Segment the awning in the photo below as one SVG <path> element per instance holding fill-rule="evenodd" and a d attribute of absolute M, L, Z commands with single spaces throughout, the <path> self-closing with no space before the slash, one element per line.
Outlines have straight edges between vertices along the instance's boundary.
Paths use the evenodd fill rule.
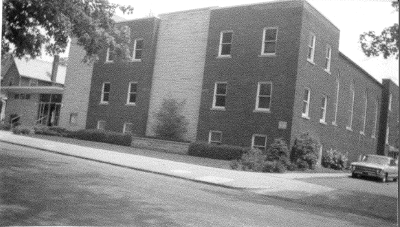
<path fill-rule="evenodd" d="M 1 91 L 13 93 L 36 94 L 63 94 L 64 89 L 63 87 L 53 86 L 7 86 L 5 87 L 1 87 Z"/>

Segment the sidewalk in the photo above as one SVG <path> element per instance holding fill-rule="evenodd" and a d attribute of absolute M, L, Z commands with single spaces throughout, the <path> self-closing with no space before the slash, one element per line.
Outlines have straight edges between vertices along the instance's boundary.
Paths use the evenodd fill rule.
<path fill-rule="evenodd" d="M 61 154 L 87 159 L 148 172 L 154 173 L 220 186 L 229 188 L 257 190 L 262 189 L 264 195 L 268 191 L 272 192 L 285 191 L 297 191 L 292 194 L 307 194 L 305 195 L 324 193 L 335 190 L 331 188 L 299 181 L 294 178 L 335 176 L 334 177 L 346 176 L 348 174 L 326 174 L 298 173 L 276 174 L 271 174 L 230 170 L 190 164 L 148 157 L 110 151 L 108 150 L 86 147 L 46 140 L 28 137 L 27 136 L 15 135 L 10 132 L 4 131 L 0 131 L 0 141 L 24 146 Z"/>

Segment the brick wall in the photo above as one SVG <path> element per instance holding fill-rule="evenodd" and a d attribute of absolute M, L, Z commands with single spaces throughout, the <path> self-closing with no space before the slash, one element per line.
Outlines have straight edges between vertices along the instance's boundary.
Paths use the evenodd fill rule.
<path fill-rule="evenodd" d="M 12 93 L 8 93 L 8 97 L 6 109 L 5 114 L 5 121 L 9 122 L 11 113 L 12 114 L 17 114 L 21 116 L 20 120 L 18 121 L 22 124 L 20 125 L 29 126 L 33 126 L 35 123 L 37 119 L 38 112 L 38 108 L 39 94 L 30 94 L 30 99 L 14 99 L 14 94 Z"/>

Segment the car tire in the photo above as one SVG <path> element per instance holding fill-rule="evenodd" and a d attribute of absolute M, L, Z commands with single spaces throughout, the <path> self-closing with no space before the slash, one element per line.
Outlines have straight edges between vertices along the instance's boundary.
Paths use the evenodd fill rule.
<path fill-rule="evenodd" d="M 384 177 L 381 178 L 381 182 L 384 183 L 386 183 L 388 180 L 388 176 L 389 175 L 385 174 Z"/>

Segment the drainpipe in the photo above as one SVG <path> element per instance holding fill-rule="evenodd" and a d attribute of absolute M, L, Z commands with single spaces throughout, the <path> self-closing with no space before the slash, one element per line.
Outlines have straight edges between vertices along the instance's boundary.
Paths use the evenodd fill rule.
<path fill-rule="evenodd" d="M 58 70 L 59 60 L 60 58 L 58 54 L 53 56 L 55 57 L 54 58 L 52 68 L 51 77 L 51 81 L 53 84 L 53 86 L 56 82 L 57 74 Z"/>

